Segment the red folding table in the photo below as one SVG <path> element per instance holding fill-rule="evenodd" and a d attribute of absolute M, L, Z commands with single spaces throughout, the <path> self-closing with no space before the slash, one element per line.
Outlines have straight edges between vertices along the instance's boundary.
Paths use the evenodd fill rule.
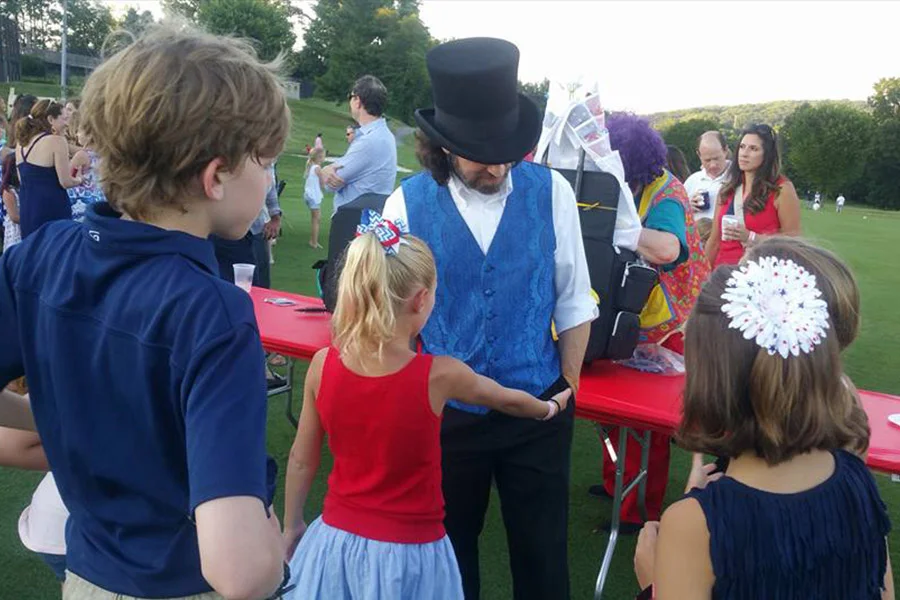
<path fill-rule="evenodd" d="M 645 494 L 650 430 L 671 435 L 679 423 L 684 376 L 665 376 L 646 374 L 605 361 L 597 361 L 583 369 L 576 406 L 576 415 L 594 422 L 601 432 L 606 449 L 616 465 L 616 473 L 609 540 L 598 576 L 595 591 L 595 599 L 600 599 L 618 537 L 620 508 L 623 497 L 637 489 L 639 507 L 645 516 Z M 319 350 L 330 343 L 330 315 L 324 311 L 321 300 L 273 290 L 253 288 L 251 292 L 263 345 L 266 350 L 300 360 L 309 360 Z M 900 397 L 860 390 L 863 405 L 869 417 L 871 432 L 867 463 L 870 468 L 892 474 L 900 474 L 900 428 L 889 423 L 888 416 L 900 412 Z M 627 436 L 635 437 L 642 449 L 641 470 L 631 482 L 623 481 Z M 287 418 L 296 426 L 293 412 L 294 362 L 289 360 L 286 385 L 270 393 L 287 393 Z M 604 425 L 619 425 L 619 438 L 615 447 L 605 434 Z M 273 301 L 280 298 L 294 301 L 294 305 L 280 306 Z"/>

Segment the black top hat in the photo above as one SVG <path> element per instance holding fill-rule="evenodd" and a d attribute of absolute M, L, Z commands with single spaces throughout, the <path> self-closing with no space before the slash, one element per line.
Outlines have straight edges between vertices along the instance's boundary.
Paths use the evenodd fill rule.
<path fill-rule="evenodd" d="M 428 52 L 426 59 L 433 90 L 434 109 L 418 109 L 415 113 L 416 123 L 431 140 L 456 155 L 483 164 L 501 164 L 519 161 L 537 144 L 541 129 L 541 117 L 538 107 L 528 98 L 517 91 L 517 75 L 519 52 L 516 46 L 507 41 L 489 38 L 468 38 L 441 44 Z"/>

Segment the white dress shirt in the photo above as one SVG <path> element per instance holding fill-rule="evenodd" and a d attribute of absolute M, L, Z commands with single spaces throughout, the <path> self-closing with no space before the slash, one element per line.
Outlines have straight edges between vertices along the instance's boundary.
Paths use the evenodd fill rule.
<path fill-rule="evenodd" d="M 554 282 L 556 291 L 556 302 L 553 317 L 557 332 L 562 332 L 595 319 L 598 315 L 597 305 L 591 295 L 591 288 L 576 201 L 573 190 L 564 177 L 552 170 L 552 215 L 556 241 Z M 513 188 L 512 179 L 510 175 L 497 194 L 483 194 L 466 186 L 453 175 L 448 183 L 450 194 L 456 206 L 482 251 L 487 254 L 501 220 L 507 199 Z M 412 229 L 415 224 L 409 223 L 403 190 L 400 186 L 387 200 L 384 207 L 384 217 L 391 220 L 402 218 Z"/>
<path fill-rule="evenodd" d="M 709 192 L 710 205 L 708 209 L 704 210 L 695 210 L 694 215 L 695 221 L 701 218 L 713 218 L 716 203 L 719 191 L 727 179 L 727 175 L 731 162 L 726 160 L 726 165 L 722 172 L 716 177 L 710 177 L 703 169 L 689 176 L 684 183 L 684 187 L 690 200 L 697 192 L 705 191 Z"/>

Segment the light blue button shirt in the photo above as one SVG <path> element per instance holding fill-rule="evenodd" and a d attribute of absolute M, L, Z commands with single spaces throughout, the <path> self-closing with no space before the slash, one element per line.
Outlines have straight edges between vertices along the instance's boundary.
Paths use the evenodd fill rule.
<path fill-rule="evenodd" d="M 343 166 L 335 172 L 345 182 L 345 186 L 336 191 L 334 198 L 334 210 L 366 193 L 374 193 L 388 195 L 392 193 L 396 185 L 397 167 L 396 141 L 384 118 L 379 119 L 359 128 L 353 141 L 345 155 L 336 160 L 335 164 Z"/>
<path fill-rule="evenodd" d="M 280 207 L 275 180 L 275 169 L 274 165 L 268 168 L 268 173 L 271 178 L 271 183 L 267 191 L 264 205 L 256 220 L 251 224 L 250 233 L 254 235 L 258 235 L 262 233 L 265 224 L 275 216 L 281 215 L 282 211 Z"/>

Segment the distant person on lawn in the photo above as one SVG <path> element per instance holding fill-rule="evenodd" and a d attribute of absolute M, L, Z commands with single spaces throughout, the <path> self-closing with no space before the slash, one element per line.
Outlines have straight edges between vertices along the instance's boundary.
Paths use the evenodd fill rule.
<path fill-rule="evenodd" d="M 373 76 L 367 75 L 357 80 L 348 96 L 351 117 L 360 125 L 346 153 L 321 170 L 320 178 L 330 190 L 334 191 L 334 211 L 366 193 L 389 195 L 395 187 L 397 171 L 396 141 L 383 116 L 388 97 L 387 90 L 380 80 Z"/>

